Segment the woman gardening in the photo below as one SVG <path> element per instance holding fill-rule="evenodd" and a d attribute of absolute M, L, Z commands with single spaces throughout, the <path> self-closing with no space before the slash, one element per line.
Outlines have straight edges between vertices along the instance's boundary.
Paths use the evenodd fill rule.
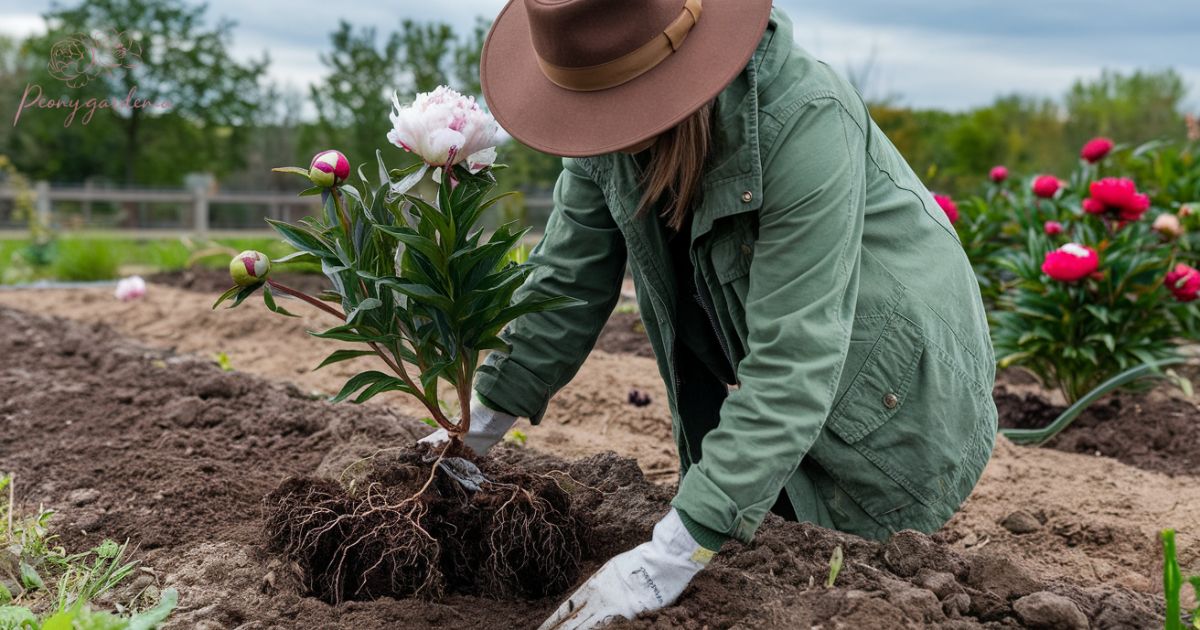
<path fill-rule="evenodd" d="M 667 389 L 682 473 L 677 494 L 649 541 L 610 560 L 563 603 L 542 628 L 585 628 L 670 605 L 728 539 L 750 541 L 768 512 L 878 540 L 905 528 L 931 532 L 942 526 L 973 489 L 991 453 L 996 426 L 993 353 L 976 280 L 945 213 L 877 126 L 853 87 L 793 43 L 791 21 L 768 0 L 512 0 L 499 15 L 484 45 L 480 76 L 488 105 L 505 130 L 530 147 L 565 157 L 544 237 L 530 256 L 540 268 L 521 290 L 578 298 L 584 306 L 520 317 L 503 334 L 513 352 L 490 357 L 476 380 L 468 445 L 481 452 L 497 442 L 518 416 L 539 424 L 550 398 L 577 374 L 617 301 L 628 261 L 641 313 Z"/>

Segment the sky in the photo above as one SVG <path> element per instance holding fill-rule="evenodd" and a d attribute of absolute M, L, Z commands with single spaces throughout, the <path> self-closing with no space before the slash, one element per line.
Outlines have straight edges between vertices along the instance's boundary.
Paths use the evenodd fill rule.
<path fill-rule="evenodd" d="M 1017 93 L 1060 98 L 1075 79 L 1097 77 L 1103 68 L 1123 70 L 1176 68 L 1191 88 L 1188 106 L 1200 110 L 1200 4 L 1195 0 L 1023 0 L 776 0 L 776 5 L 792 16 L 797 44 L 844 72 L 871 69 L 865 89 L 869 98 L 893 97 L 902 105 L 959 111 L 990 103 L 997 95 Z M 375 26 L 381 33 L 397 28 L 402 19 L 447 22 L 465 34 L 479 16 L 493 17 L 506 4 L 504 0 L 354 0 L 330 3 L 326 0 L 209 0 L 209 16 L 235 20 L 233 53 L 241 58 L 260 57 L 265 49 L 271 57 L 271 77 L 300 90 L 324 73 L 317 56 L 329 46 L 329 36 L 340 16 L 358 26 Z M 21 36 L 44 29 L 40 14 L 48 9 L 52 0 L 0 0 L 0 32 Z M 330 11 L 332 7 L 343 7 L 342 16 Z"/>

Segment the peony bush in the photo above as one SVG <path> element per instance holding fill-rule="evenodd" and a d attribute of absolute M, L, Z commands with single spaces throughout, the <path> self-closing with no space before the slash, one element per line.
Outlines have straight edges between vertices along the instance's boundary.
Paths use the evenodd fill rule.
<path fill-rule="evenodd" d="M 300 257 L 317 260 L 330 283 L 329 291 L 314 297 L 269 278 L 273 262 L 260 252 L 244 251 L 232 259 L 229 270 L 235 285 L 218 298 L 214 308 L 229 299 L 235 307 L 255 293 L 261 293 L 267 308 L 279 314 L 292 315 L 274 300 L 277 293 L 297 298 L 338 318 L 343 323 L 313 336 L 361 345 L 361 349 L 335 351 L 317 368 L 363 356 L 377 358 L 385 369 L 366 371 L 351 377 L 333 399 L 363 402 L 383 392 L 400 391 L 416 397 L 430 413 L 430 417 L 456 439 L 469 429 L 471 388 L 482 350 L 508 351 L 499 334 L 505 325 L 521 315 L 575 304 L 570 298 L 529 294 L 513 297 L 533 269 L 528 262 L 516 262 L 511 254 L 525 232 L 506 224 L 487 237 L 476 225 L 484 212 L 501 198 L 487 196 L 494 186 L 496 122 L 472 99 L 443 86 L 432 92 L 418 95 L 411 106 L 402 106 L 395 98 L 389 142 L 420 157 L 422 162 L 403 170 L 388 170 L 381 152 L 377 152 L 377 180 L 371 181 L 359 167 L 360 189 L 350 183 L 350 164 L 346 156 L 333 149 L 316 154 L 307 168 L 286 167 L 273 170 L 301 175 L 313 185 L 300 195 L 322 195 L 324 214 L 294 223 L 268 221 L 297 252 L 275 263 Z M 440 404 L 439 380 L 447 383 L 456 392 L 460 407 L 459 419 L 451 419 Z M 425 199 L 409 193 L 431 169 L 439 184 L 436 199 Z"/>
<path fill-rule="evenodd" d="M 1179 185 L 1177 164 L 1191 151 L 1157 143 L 1126 149 L 1107 138 L 1095 138 L 1081 148 L 1079 166 L 1065 178 L 1043 172 L 1023 180 L 999 165 L 991 171 L 985 192 L 957 202 L 960 217 L 955 226 L 976 271 L 989 311 L 999 367 L 1019 366 L 1031 371 L 1072 403 L 1114 376 L 1136 367 L 1179 358 L 1178 346 L 1200 329 L 1194 302 L 1200 294 L 1200 257 L 1192 237 L 1200 232 L 1200 221 L 1191 210 L 1196 200 L 1170 196 L 1200 191 Z M 1147 165 L 1173 165 L 1155 170 Z"/>

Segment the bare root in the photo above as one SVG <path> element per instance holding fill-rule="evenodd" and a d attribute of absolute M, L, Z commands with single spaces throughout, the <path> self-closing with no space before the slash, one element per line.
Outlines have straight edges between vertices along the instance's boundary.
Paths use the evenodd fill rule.
<path fill-rule="evenodd" d="M 286 481 L 266 499 L 268 529 L 272 548 L 300 566 L 305 591 L 331 603 L 388 596 L 437 598 L 449 591 L 500 597 L 542 597 L 563 592 L 578 579 L 583 556 L 584 524 L 571 510 L 571 496 L 554 477 L 502 471 L 472 494 L 438 470 L 437 462 L 447 453 L 443 449 L 433 464 L 419 460 L 420 454 L 409 452 L 371 461 L 369 473 L 354 482 L 353 492 L 329 479 L 296 478 Z"/>

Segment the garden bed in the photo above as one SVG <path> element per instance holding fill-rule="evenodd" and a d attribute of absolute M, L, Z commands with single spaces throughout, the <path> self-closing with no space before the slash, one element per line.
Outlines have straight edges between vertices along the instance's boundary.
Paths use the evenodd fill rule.
<path fill-rule="evenodd" d="M 1200 407 L 1165 385 L 1149 392 L 1121 392 L 1113 394 L 1088 407 L 1068 428 L 1044 446 L 1064 451 L 1110 457 L 1142 469 L 1176 475 L 1200 475 Z M 1007 428 L 1038 429 L 1045 427 L 1064 411 L 1065 407 L 1054 403 L 1044 394 L 1025 386 L 1012 387 L 1002 378 L 995 389 L 995 398 L 1000 415 L 1000 425 Z"/>
<path fill-rule="evenodd" d="M 293 386 L 220 370 L 210 363 L 143 346 L 108 329 L 0 307 L 0 353 L 24 358 L 0 371 L 1 411 L 9 429 L 0 436 L 0 451 L 21 482 L 18 503 L 62 506 L 56 526 L 66 541 L 87 545 L 104 536 L 132 539 L 163 585 L 180 589 L 181 603 L 172 623 L 177 627 L 258 627 L 299 624 L 311 627 L 532 627 L 554 609 L 558 597 L 516 602 L 452 595 L 440 601 L 384 599 L 333 606 L 300 594 L 294 570 L 266 551 L 261 502 L 286 476 L 315 473 L 330 476 L 354 459 L 412 441 L 427 428 L 380 405 L 333 405 L 310 398 Z M 1094 627 L 1154 627 L 1158 622 L 1157 598 L 1124 585 L 1078 582 L 1039 575 L 1039 567 L 1007 553 L 1001 545 L 962 549 L 955 536 L 904 534 L 882 544 L 771 517 L 752 546 L 731 543 L 673 607 L 627 625 L 633 627 L 804 627 L 832 620 L 845 627 L 1011 627 L 1042 613 L 1077 620 L 1084 614 Z M 670 488 L 648 482 L 633 461 L 607 453 L 569 462 L 532 450 L 504 447 L 498 458 L 540 473 L 556 471 L 600 492 L 578 492 L 593 531 L 584 569 L 592 570 L 605 558 L 643 541 L 668 504 Z M 823 588 L 831 551 L 841 544 L 847 559 L 834 589 Z"/>

